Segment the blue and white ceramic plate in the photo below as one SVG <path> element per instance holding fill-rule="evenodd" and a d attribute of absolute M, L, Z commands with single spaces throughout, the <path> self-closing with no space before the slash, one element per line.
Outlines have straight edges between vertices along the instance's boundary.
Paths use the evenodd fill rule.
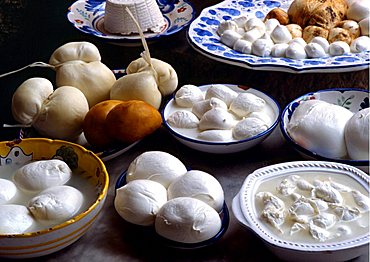
<path fill-rule="evenodd" d="M 74 27 L 83 32 L 115 43 L 131 43 L 140 42 L 140 35 L 136 34 L 129 35 L 111 34 L 104 29 L 105 0 L 78 0 L 69 7 L 67 17 Z M 152 33 L 148 32 L 144 33 L 147 40 L 154 40 L 162 37 L 171 35 L 181 30 L 188 25 L 195 18 L 195 11 L 191 4 L 186 0 L 157 0 L 160 9 L 166 21 L 166 24 L 159 33 Z"/>
<path fill-rule="evenodd" d="M 368 68 L 370 63 L 370 52 L 352 53 L 345 55 L 333 57 L 327 57 L 311 59 L 303 59 L 297 60 L 285 58 L 266 57 L 244 54 L 237 52 L 220 42 L 220 38 L 216 32 L 221 21 L 232 19 L 241 15 L 249 17 L 255 17 L 263 19 L 270 10 L 277 7 L 287 11 L 292 0 L 274 0 L 270 1 L 262 0 L 226 0 L 218 4 L 204 9 L 199 16 L 190 25 L 187 36 L 190 44 L 193 48 L 209 58 L 222 62 L 247 68 L 257 70 L 261 70 L 280 71 L 294 73 L 315 73 L 345 72 L 361 70 Z"/>

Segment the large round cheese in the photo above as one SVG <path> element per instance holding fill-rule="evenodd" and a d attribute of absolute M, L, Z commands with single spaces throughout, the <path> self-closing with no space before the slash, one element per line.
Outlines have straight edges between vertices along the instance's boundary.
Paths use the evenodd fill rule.
<path fill-rule="evenodd" d="M 184 197 L 179 197 L 168 201 L 162 206 L 157 215 L 155 221 L 155 229 L 158 234 L 163 237 L 175 241 L 185 243 L 195 243 L 207 240 L 215 236 L 221 227 L 221 219 L 217 212 L 211 207 L 202 201 L 194 198 Z"/>
<path fill-rule="evenodd" d="M 131 223 L 139 225 L 146 226 L 154 224 L 155 218 L 158 211 L 167 200 L 167 192 L 165 187 L 161 184 L 157 182 L 145 179 L 139 179 L 130 182 L 122 187 L 116 190 L 116 196 L 114 202 L 115 209 L 122 218 Z"/>
<path fill-rule="evenodd" d="M 223 206 L 224 200 L 224 193 L 221 185 L 216 178 L 209 174 L 203 171 L 196 170 L 192 170 L 181 176 L 174 181 L 173 181 L 168 188 L 168 198 L 171 199 L 179 197 L 190 197 L 198 199 L 206 203 L 212 207 L 217 211 L 220 212 Z"/>
<path fill-rule="evenodd" d="M 345 128 L 345 140 L 349 157 L 355 160 L 369 160 L 369 135 L 370 113 L 370 107 L 365 109 L 361 110 L 353 115 L 348 121 Z"/>
<path fill-rule="evenodd" d="M 26 207 L 21 205 L 8 204 L 6 205 L 1 205 L 0 212 L 0 234 L 20 234 L 25 232 L 31 228 L 34 223 L 34 219 Z"/>
<path fill-rule="evenodd" d="M 347 109 L 343 107 L 318 100 L 310 100 L 306 101 L 302 101 L 299 106 L 295 109 L 289 122 L 287 125 L 287 131 L 295 142 L 305 148 L 319 155 L 331 158 L 341 158 L 346 157 L 347 153 L 344 137 L 344 131 L 347 121 L 352 117 L 353 113 Z"/>

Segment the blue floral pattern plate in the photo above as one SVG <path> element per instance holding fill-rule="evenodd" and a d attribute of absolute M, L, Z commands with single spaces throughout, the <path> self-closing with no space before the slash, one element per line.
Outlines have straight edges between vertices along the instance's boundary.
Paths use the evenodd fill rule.
<path fill-rule="evenodd" d="M 139 34 L 126 35 L 114 34 L 107 32 L 104 28 L 105 0 L 78 0 L 71 5 L 68 9 L 69 11 L 67 15 L 68 20 L 72 23 L 74 27 L 83 32 L 115 43 L 122 43 L 129 42 L 127 43 L 141 42 Z M 155 40 L 161 37 L 171 35 L 185 28 L 195 17 L 195 11 L 192 5 L 186 0 L 157 0 L 160 9 L 166 21 L 166 24 L 159 33 L 154 33 L 148 32 L 144 33 L 147 40 Z"/>
<path fill-rule="evenodd" d="M 209 58 L 222 62 L 247 68 L 257 70 L 263 70 L 280 71 L 292 73 L 315 73 L 345 72 L 361 70 L 368 68 L 370 64 L 370 51 L 358 53 L 352 53 L 340 56 L 309 59 L 301 59 L 297 60 L 286 58 L 264 57 L 239 53 L 220 42 L 220 38 L 216 32 L 221 21 L 232 19 L 241 15 L 263 19 L 270 10 L 277 7 L 287 11 L 292 0 L 243 0 L 239 1 L 233 0 L 226 0 L 218 4 L 204 9 L 199 16 L 190 25 L 187 36 L 190 44 L 193 48 Z"/>

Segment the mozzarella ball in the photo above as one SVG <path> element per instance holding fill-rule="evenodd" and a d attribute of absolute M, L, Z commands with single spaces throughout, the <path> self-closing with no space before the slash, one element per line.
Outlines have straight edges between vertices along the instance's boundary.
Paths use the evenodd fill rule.
<path fill-rule="evenodd" d="M 63 185 L 61 186 L 56 186 L 48 188 L 42 191 L 28 202 L 28 208 L 32 214 L 39 222 L 47 224 L 51 223 L 55 224 L 64 222 L 71 218 L 78 213 L 84 201 L 84 198 L 82 194 L 79 190 L 75 188 L 70 186 Z"/>
<path fill-rule="evenodd" d="M 59 65 L 66 62 L 80 60 L 86 62 L 100 61 L 101 57 L 98 48 L 94 44 L 87 42 L 69 42 L 57 48 L 52 54 L 48 62 L 53 65 Z"/>
<path fill-rule="evenodd" d="M 238 140 L 246 139 L 257 135 L 265 131 L 269 128 L 268 124 L 261 120 L 261 119 L 253 117 L 247 117 L 239 122 L 235 126 L 232 131 L 233 133 L 233 137 Z"/>
<path fill-rule="evenodd" d="M 221 219 L 217 212 L 217 211 L 202 201 L 194 198 L 184 197 L 180 197 L 168 201 L 162 206 L 157 215 L 155 221 L 155 231 L 161 236 L 173 241 L 185 243 L 195 243 L 204 241 L 209 239 L 216 235 L 221 228 Z"/>
<path fill-rule="evenodd" d="M 306 53 L 309 58 L 317 58 L 324 57 L 326 55 L 325 51 L 322 47 L 322 46 L 316 43 L 312 43 L 307 44 L 304 49 L 305 49 Z"/>
<path fill-rule="evenodd" d="M 221 212 L 224 202 L 224 193 L 221 185 L 216 178 L 209 174 L 203 171 L 196 170 L 192 170 L 181 176 L 173 181 L 168 188 L 168 196 L 169 200 L 174 198 L 181 197 L 190 197 L 198 199 L 204 202 L 214 208 L 217 212 Z"/>
<path fill-rule="evenodd" d="M 366 36 L 362 36 L 353 40 L 350 46 L 350 50 L 355 53 L 357 53 L 365 51 L 369 51 L 370 49 L 370 37 Z"/>
<path fill-rule="evenodd" d="M 347 154 L 344 136 L 344 131 L 347 121 L 352 117 L 353 113 L 347 109 L 343 107 L 318 100 L 309 100 L 307 101 L 302 101 L 299 106 L 295 109 L 289 122 L 287 125 L 287 130 L 289 134 L 295 142 L 306 149 L 311 151 L 319 155 L 331 158 L 344 158 Z"/>
<path fill-rule="evenodd" d="M 348 154 L 351 159 L 358 160 L 369 160 L 369 135 L 370 113 L 370 108 L 365 109 L 361 110 L 356 113 L 350 118 L 346 124 L 345 129 L 345 140 Z"/>
<path fill-rule="evenodd" d="M 274 46 L 274 44 L 270 39 L 260 38 L 253 42 L 252 47 L 252 52 L 253 54 L 258 56 L 265 57 L 270 56 L 272 47 Z"/>
<path fill-rule="evenodd" d="M 171 126 L 177 128 L 197 128 L 199 123 L 199 120 L 196 115 L 189 111 L 185 110 L 178 110 L 180 111 L 176 111 L 169 116 L 166 121 Z"/>
<path fill-rule="evenodd" d="M 285 57 L 286 49 L 288 48 L 289 44 L 283 43 L 281 44 L 276 44 L 272 47 L 271 52 L 271 56 L 276 57 Z"/>
<path fill-rule="evenodd" d="M 265 26 L 266 32 L 271 34 L 271 33 L 275 28 L 278 25 L 280 25 L 280 22 L 275 18 L 270 18 L 272 19 L 267 19 L 265 22 Z"/>
<path fill-rule="evenodd" d="M 307 45 L 306 41 L 302 38 L 298 37 L 296 38 L 294 38 L 288 42 L 288 46 L 289 45 L 293 43 L 295 43 L 299 44 L 304 47 Z"/>
<path fill-rule="evenodd" d="M 192 108 L 192 112 L 199 118 L 201 118 L 204 114 L 206 112 L 213 108 L 219 107 L 220 108 L 227 110 L 228 107 L 225 102 L 215 97 L 211 97 L 213 98 L 208 99 L 195 103 L 193 107 Z"/>
<path fill-rule="evenodd" d="M 232 130 L 207 130 L 200 132 L 197 137 L 197 139 L 208 141 L 217 142 L 232 141 L 233 139 L 232 134 Z"/>
<path fill-rule="evenodd" d="M 221 42 L 227 46 L 231 48 L 232 48 L 235 42 L 242 37 L 239 33 L 233 30 L 225 30 L 221 36 L 220 39 Z"/>
<path fill-rule="evenodd" d="M 369 36 L 369 23 L 370 25 L 369 17 L 366 18 L 361 20 L 359 23 L 361 34 L 363 36 Z"/>
<path fill-rule="evenodd" d="M 257 27 L 250 29 L 251 30 L 245 32 L 242 36 L 242 39 L 248 41 L 248 42 L 252 43 L 256 40 L 260 38 L 264 33 L 264 31 L 262 31 L 258 28 Z"/>
<path fill-rule="evenodd" d="M 237 97 L 238 93 L 234 91 L 228 87 L 224 85 L 220 84 L 213 84 L 215 85 L 211 85 L 207 90 L 205 95 L 205 99 L 209 99 L 213 97 L 215 97 L 225 102 L 226 105 L 229 106 L 233 100 L 234 99 Z"/>
<path fill-rule="evenodd" d="M 159 210 L 167 201 L 167 192 L 165 187 L 161 184 L 157 182 L 145 179 L 139 179 L 130 182 L 116 190 L 116 195 L 114 201 L 115 209 L 122 218 L 131 223 L 144 226 L 153 225 L 157 214 Z"/>
<path fill-rule="evenodd" d="M 265 100 L 251 93 L 243 92 L 238 94 L 238 95 L 233 101 L 230 106 L 230 110 L 240 117 L 244 117 L 248 115 L 249 113 L 253 112 L 260 111 L 264 108 L 266 104 Z"/>
<path fill-rule="evenodd" d="M 168 153 L 160 151 L 148 151 L 143 153 L 134 159 L 130 164 L 128 168 L 126 178 L 127 182 L 129 182 L 138 179 L 146 179 L 155 181 L 161 183 L 166 189 L 172 181 L 177 177 L 186 173 L 187 170 L 183 163 L 176 157 Z"/>
<path fill-rule="evenodd" d="M 269 126 L 271 126 L 273 123 L 273 116 L 272 116 L 266 112 L 264 111 L 260 111 L 258 112 L 254 112 L 250 113 L 247 117 L 252 117 L 257 118 L 261 120 Z"/>
<path fill-rule="evenodd" d="M 347 12 L 347 18 L 358 22 L 365 18 L 369 17 L 370 9 L 369 1 L 367 0 L 358 0 L 349 5 Z"/>
<path fill-rule="evenodd" d="M 4 179 L 0 178 L 0 205 L 8 203 L 10 200 L 14 198 L 17 193 L 17 189 L 15 184 L 13 182 L 6 179 Z"/>
<path fill-rule="evenodd" d="M 252 43 L 244 39 L 238 39 L 234 44 L 233 49 L 236 51 L 246 54 L 251 54 L 252 50 Z"/>
<path fill-rule="evenodd" d="M 206 112 L 202 117 L 199 122 L 199 129 L 203 131 L 205 130 L 214 129 L 231 129 L 236 123 L 237 122 L 232 114 L 231 115 L 228 111 L 221 108 L 216 107 Z"/>
<path fill-rule="evenodd" d="M 345 42 L 341 41 L 337 41 L 332 43 L 329 45 L 329 50 L 328 50 L 330 55 L 333 56 L 337 56 L 345 54 L 350 53 L 350 46 Z"/>
<path fill-rule="evenodd" d="M 329 45 L 330 45 L 327 39 L 326 39 L 322 37 L 318 36 L 319 37 L 314 37 L 310 42 L 310 43 L 314 43 L 318 44 L 323 48 L 326 53 L 330 52 L 329 51 Z"/>
<path fill-rule="evenodd" d="M 5 205 L 1 205 L 0 212 L 0 234 L 21 234 L 26 232 L 32 227 L 35 222 L 30 212 L 25 206 L 12 204 L 7 204 Z"/>
<path fill-rule="evenodd" d="M 216 32 L 220 36 L 227 30 L 237 31 L 238 29 L 238 25 L 235 21 L 231 20 L 224 20 L 226 21 L 222 21 L 219 25 Z"/>
<path fill-rule="evenodd" d="M 271 33 L 271 38 L 276 44 L 283 43 L 288 43 L 292 38 L 292 36 L 290 32 L 286 26 L 282 25 L 279 25 L 275 27 L 275 28 Z"/>
<path fill-rule="evenodd" d="M 70 179 L 72 175 L 72 171 L 67 164 L 63 161 L 56 159 L 52 159 L 50 160 L 42 160 L 29 163 L 16 170 L 13 179 L 17 186 L 22 189 L 28 191 L 35 192 L 43 190 L 50 187 L 62 185 L 66 183 Z"/>
<path fill-rule="evenodd" d="M 244 26 L 245 31 L 248 31 L 253 29 L 256 28 L 263 32 L 267 31 L 264 23 L 261 19 L 254 17 L 252 17 L 247 20 Z"/>
<path fill-rule="evenodd" d="M 301 44 L 294 42 L 290 44 L 286 50 L 286 57 L 294 59 L 305 59 L 307 56 L 304 48 Z"/>
<path fill-rule="evenodd" d="M 204 95 L 202 91 L 197 86 L 193 85 L 184 85 L 176 92 L 175 97 L 175 101 L 178 106 L 185 107 L 192 107 L 195 103 L 203 100 L 204 99 Z"/>
<path fill-rule="evenodd" d="M 237 25 L 239 27 L 244 27 L 244 26 L 248 19 L 249 18 L 243 15 L 241 16 L 239 16 L 232 19 L 232 21 L 234 21 Z"/>

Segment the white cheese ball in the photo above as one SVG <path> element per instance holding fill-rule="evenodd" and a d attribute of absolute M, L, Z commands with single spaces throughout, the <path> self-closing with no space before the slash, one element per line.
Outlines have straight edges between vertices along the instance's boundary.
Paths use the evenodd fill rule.
<path fill-rule="evenodd" d="M 324 57 L 326 54 L 325 50 L 323 48 L 320 44 L 310 42 L 310 43 L 305 46 L 304 50 L 305 50 L 308 57 L 311 58 L 317 58 Z"/>
<path fill-rule="evenodd" d="M 256 28 L 263 32 L 267 31 L 266 30 L 266 27 L 264 23 L 261 19 L 254 17 L 250 18 L 245 22 L 244 28 L 246 32 L 253 29 Z"/>
<path fill-rule="evenodd" d="M 362 52 L 365 51 L 369 51 L 370 49 L 370 37 L 366 36 L 360 36 L 352 41 L 350 47 L 351 52 L 356 53 Z"/>
<path fill-rule="evenodd" d="M 217 98 L 225 102 L 226 105 L 229 106 L 233 100 L 237 97 L 238 93 L 228 87 L 228 86 L 220 84 L 213 84 L 215 85 L 211 85 L 207 90 L 205 95 L 205 99 L 209 99 L 213 97 Z"/>
<path fill-rule="evenodd" d="M 157 214 L 159 210 L 167 201 L 167 190 L 163 185 L 157 182 L 145 179 L 139 179 L 130 182 L 116 190 L 116 195 L 114 201 L 115 209 L 122 218 L 131 223 L 144 226 L 153 225 Z"/>
<path fill-rule="evenodd" d="M 323 48 L 326 53 L 330 52 L 329 51 L 329 45 L 330 45 L 327 39 L 323 38 L 324 37 L 316 36 L 318 37 L 314 37 L 310 42 L 310 43 L 314 43 L 318 44 Z"/>
<path fill-rule="evenodd" d="M 271 126 L 273 123 L 273 115 L 272 115 L 265 110 L 264 111 L 254 112 L 250 113 L 247 117 L 252 117 L 257 118 L 261 120 L 269 126 Z"/>
<path fill-rule="evenodd" d="M 258 28 L 257 27 L 250 29 L 251 30 L 245 32 L 242 36 L 242 40 L 243 39 L 251 43 L 252 43 L 258 39 L 263 36 L 264 32 L 265 31 L 262 31 Z"/>
<path fill-rule="evenodd" d="M 199 123 L 199 120 L 195 114 L 189 111 L 185 110 L 180 110 L 172 113 L 166 120 L 169 125 L 176 128 L 188 128 L 186 129 L 193 128 L 197 128 Z"/>
<path fill-rule="evenodd" d="M 295 142 L 305 148 L 319 155 L 331 158 L 341 158 L 346 157 L 347 153 L 344 135 L 345 126 L 348 120 L 352 117 L 353 113 L 347 109 L 343 107 L 318 100 L 310 100 L 306 101 L 302 101 L 299 106 L 295 109 L 289 122 L 287 125 L 287 131 Z"/>
<path fill-rule="evenodd" d="M 370 11 L 370 5 L 368 0 L 358 0 L 349 5 L 347 12 L 347 18 L 351 20 L 354 20 L 358 22 L 365 18 L 369 17 Z"/>
<path fill-rule="evenodd" d="M 199 129 L 203 131 L 205 130 L 214 129 L 231 129 L 237 122 L 232 114 L 230 114 L 227 110 L 220 108 L 216 107 L 206 112 L 202 117 L 199 122 Z"/>
<path fill-rule="evenodd" d="M 226 30 L 237 31 L 238 29 L 238 25 L 235 21 L 231 20 L 224 20 L 226 21 L 222 21 L 219 25 L 216 32 L 217 32 L 217 34 L 221 36 Z"/>
<path fill-rule="evenodd" d="M 285 43 L 280 43 L 282 44 L 276 44 L 272 47 L 271 52 L 271 56 L 276 57 L 285 57 L 286 49 L 287 49 L 289 45 Z"/>
<path fill-rule="evenodd" d="M 237 25 L 239 27 L 243 27 L 244 29 L 244 26 L 248 19 L 249 18 L 243 15 L 236 17 L 231 20 L 234 21 Z"/>
<path fill-rule="evenodd" d="M 276 26 L 280 25 L 280 22 L 275 18 L 270 18 L 272 19 L 267 19 L 265 22 L 265 26 L 266 32 L 271 34 L 271 33 L 276 27 Z"/>
<path fill-rule="evenodd" d="M 0 205 L 8 203 L 17 193 L 17 188 L 15 184 L 13 182 L 6 179 L 4 179 L 0 178 Z"/>
<path fill-rule="evenodd" d="M 356 113 L 350 118 L 346 124 L 345 129 L 345 140 L 349 157 L 355 160 L 369 160 L 369 135 L 370 113 L 370 107 L 365 109 L 361 110 Z"/>
<path fill-rule="evenodd" d="M 238 95 L 233 101 L 230 106 L 230 110 L 240 117 L 244 117 L 251 113 L 251 112 L 262 111 L 266 104 L 265 100 L 251 93 L 243 92 L 238 94 Z"/>
<path fill-rule="evenodd" d="M 258 56 L 265 57 L 270 56 L 272 48 L 274 45 L 274 43 L 269 39 L 264 38 L 260 38 L 253 42 L 252 47 L 252 52 L 253 54 Z"/>
<path fill-rule="evenodd" d="M 208 99 L 195 103 L 193 107 L 192 108 L 192 112 L 199 118 L 201 118 L 204 114 L 205 113 L 213 108 L 219 107 L 220 108 L 227 110 L 228 107 L 225 102 L 220 99 L 216 97 L 211 97 L 213 98 Z"/>
<path fill-rule="evenodd" d="M 9 204 L 1 205 L 0 212 L 0 234 L 20 234 L 25 232 L 32 227 L 35 222 L 30 212 L 25 206 L 21 205 Z"/>
<path fill-rule="evenodd" d="M 161 236 L 173 241 L 185 243 L 198 243 L 210 239 L 218 233 L 221 228 L 221 219 L 217 212 L 217 211 L 202 201 L 194 198 L 184 197 L 180 197 L 168 201 L 162 206 L 157 215 L 155 221 L 155 231 Z"/>
<path fill-rule="evenodd" d="M 195 170 L 191 170 L 182 176 L 173 181 L 170 185 L 168 189 L 168 200 L 179 197 L 190 197 L 198 199 L 204 202 L 214 208 L 217 212 L 221 212 L 224 202 L 224 193 L 221 185 L 217 179 L 208 173 L 203 171 Z"/>
<path fill-rule="evenodd" d="M 330 55 L 333 56 L 339 56 L 345 54 L 350 53 L 350 47 L 346 42 L 342 41 L 338 41 L 331 43 L 329 46 L 329 50 L 328 50 Z"/>
<path fill-rule="evenodd" d="M 253 117 L 247 117 L 239 122 L 233 129 L 233 137 L 238 140 L 240 140 L 250 138 L 259 134 L 265 131 L 269 128 L 268 124 L 261 120 L 261 119 Z"/>
<path fill-rule="evenodd" d="M 296 59 L 305 59 L 307 56 L 304 48 L 305 47 L 300 44 L 296 42 L 292 42 L 288 47 L 286 50 L 286 54 L 285 54 L 287 58 Z"/>
<path fill-rule="evenodd" d="M 200 132 L 197 137 L 197 139 L 208 141 L 216 142 L 233 141 L 232 130 L 206 130 L 201 132 Z"/>
<path fill-rule="evenodd" d="M 220 41 L 227 46 L 231 48 L 232 48 L 235 42 L 242 37 L 239 33 L 233 30 L 225 30 L 221 36 Z"/>
<path fill-rule="evenodd" d="M 188 171 L 185 166 L 179 159 L 172 155 L 166 152 L 158 151 L 148 151 L 143 153 L 134 159 L 130 164 L 128 168 L 126 178 L 127 182 L 139 179 L 146 179 L 155 181 L 161 183 L 166 189 L 172 181 L 179 176 L 184 174 Z"/>
<path fill-rule="evenodd" d="M 16 170 L 13 179 L 17 186 L 23 190 L 34 192 L 40 191 L 53 186 L 63 185 L 70 179 L 72 175 L 72 171 L 69 167 L 64 161 L 56 159 L 52 159 L 50 160 L 42 160 L 29 163 Z"/>
<path fill-rule="evenodd" d="M 203 100 L 204 99 L 204 95 L 202 91 L 197 86 L 193 85 L 184 85 L 176 92 L 175 97 L 175 101 L 178 106 L 183 107 L 192 107 L 195 103 Z"/>
<path fill-rule="evenodd" d="M 270 35 L 272 40 L 277 44 L 282 43 L 288 43 L 291 39 L 292 41 L 292 36 L 287 27 L 283 25 L 277 25 L 271 33 Z"/>
<path fill-rule="evenodd" d="M 370 22 L 369 17 L 366 18 L 361 20 L 359 23 L 361 34 L 363 36 L 369 36 L 369 26 Z"/>
<path fill-rule="evenodd" d="M 251 54 L 252 50 L 252 43 L 244 39 L 238 39 L 234 44 L 233 49 L 241 53 L 247 54 Z"/>
<path fill-rule="evenodd" d="M 47 224 L 52 223 L 61 223 L 66 221 L 71 218 L 75 215 L 77 215 L 84 202 L 84 197 L 82 193 L 77 189 L 71 186 L 61 185 L 63 186 L 54 186 L 42 191 L 28 202 L 28 208 L 33 215 L 39 222 Z"/>

